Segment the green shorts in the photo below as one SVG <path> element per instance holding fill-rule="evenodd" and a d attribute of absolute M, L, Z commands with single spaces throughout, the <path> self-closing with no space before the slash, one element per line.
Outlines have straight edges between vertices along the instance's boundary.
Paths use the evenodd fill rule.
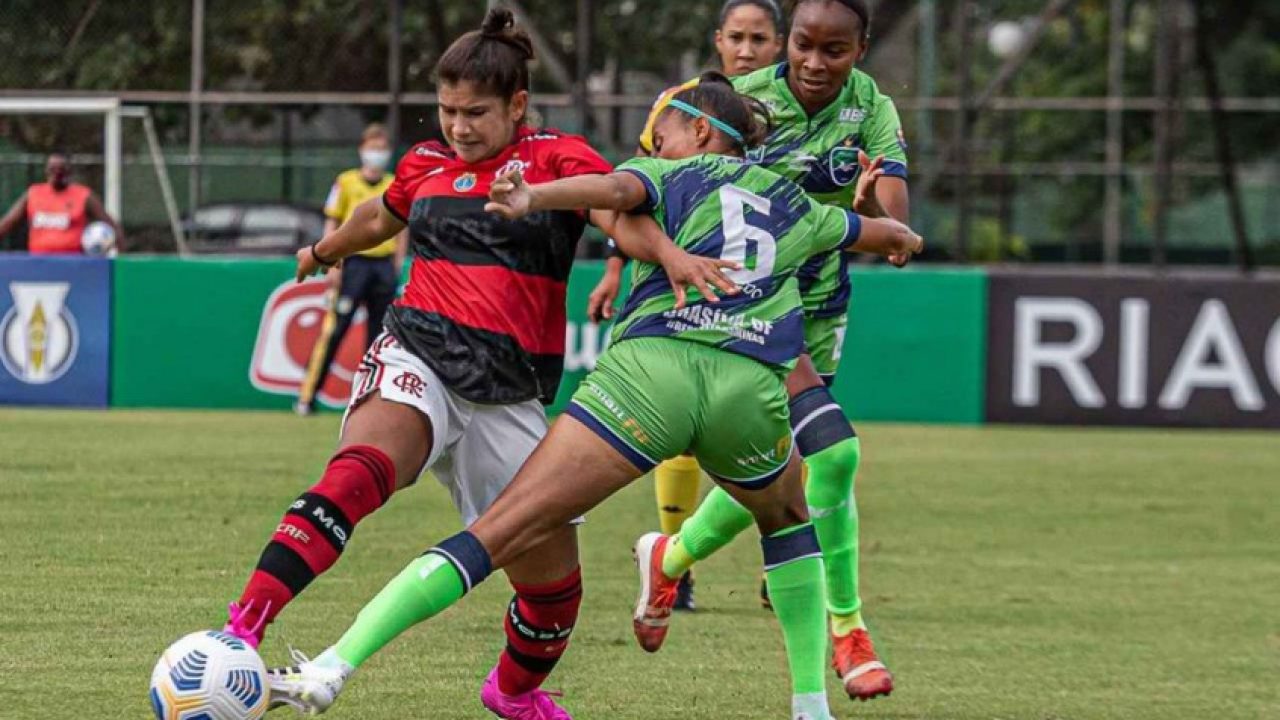
<path fill-rule="evenodd" d="M 836 373 L 839 365 L 847 327 L 848 317 L 846 313 L 834 317 L 822 318 L 813 318 L 806 315 L 804 322 L 804 331 L 806 347 L 817 372 L 829 386 Z"/>
<path fill-rule="evenodd" d="M 689 341 L 655 336 L 625 340 L 610 346 L 574 394 L 566 412 L 593 430 L 644 473 L 662 461 L 690 451 L 711 476 L 750 488 L 764 488 L 775 480 L 786 466 L 792 451 L 788 398 L 781 372 L 752 359 Z"/>

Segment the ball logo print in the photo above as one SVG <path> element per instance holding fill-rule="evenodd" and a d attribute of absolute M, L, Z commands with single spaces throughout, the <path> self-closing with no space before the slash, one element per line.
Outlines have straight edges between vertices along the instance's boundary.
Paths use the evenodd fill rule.
<path fill-rule="evenodd" d="M 315 281 L 299 284 L 287 280 L 275 289 L 265 303 L 250 367 L 250 382 L 259 390 L 273 394 L 296 395 L 306 375 L 307 365 L 327 320 L 329 304 L 326 282 Z M 350 395 L 351 383 L 361 359 L 367 323 L 366 312 L 360 308 L 355 315 L 350 329 L 339 348 L 327 378 L 317 393 L 318 401 L 334 407 L 343 406 Z"/>
<path fill-rule="evenodd" d="M 73 365 L 78 347 L 78 328 L 74 318 L 65 305 L 71 284 L 55 282 L 13 282 L 8 287 L 14 305 L 0 320 L 0 362 L 9 373 L 22 382 L 34 385 L 50 383 L 58 379 Z"/>

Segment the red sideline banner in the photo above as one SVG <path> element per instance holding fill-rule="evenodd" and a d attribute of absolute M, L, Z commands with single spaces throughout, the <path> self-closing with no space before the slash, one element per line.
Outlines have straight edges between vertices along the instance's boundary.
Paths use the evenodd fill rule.
<path fill-rule="evenodd" d="M 1131 274 L 1004 272 L 990 273 L 986 418 L 991 422 L 1280 428 L 1280 277 L 1251 278 L 1209 274 Z"/>
<path fill-rule="evenodd" d="M 299 393 L 324 325 L 334 321 L 328 316 L 331 302 L 328 283 L 322 280 L 314 280 L 301 284 L 286 278 L 271 294 L 265 302 L 250 365 L 250 380 L 254 387 L 264 392 L 296 397 Z M 344 408 L 350 396 L 351 383 L 364 351 L 364 339 L 368 331 L 366 310 L 361 306 L 354 315 L 351 326 L 338 349 L 325 381 L 316 394 L 319 401 L 333 408 Z"/>

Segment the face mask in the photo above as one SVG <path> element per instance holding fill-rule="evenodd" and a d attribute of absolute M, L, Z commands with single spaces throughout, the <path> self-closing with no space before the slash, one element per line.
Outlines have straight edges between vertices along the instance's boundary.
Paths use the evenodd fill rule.
<path fill-rule="evenodd" d="M 363 167 L 374 170 L 380 171 L 385 169 L 389 163 L 391 154 L 389 150 L 362 150 L 359 154 Z"/>

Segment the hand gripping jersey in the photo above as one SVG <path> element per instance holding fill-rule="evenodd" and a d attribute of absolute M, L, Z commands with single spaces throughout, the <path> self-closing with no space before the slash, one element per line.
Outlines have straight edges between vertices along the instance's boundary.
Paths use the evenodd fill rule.
<path fill-rule="evenodd" d="M 356 208 L 370 198 L 384 194 L 393 180 L 393 176 L 386 172 L 375 184 L 366 180 L 360 168 L 347 170 L 338 175 L 325 201 L 324 214 L 340 224 L 345 222 L 354 212 Z M 357 254 L 368 257 L 390 257 L 395 253 L 396 243 L 393 237 L 370 249 L 362 251 Z"/>
<path fill-rule="evenodd" d="M 681 160 L 634 158 L 617 168 L 633 174 L 644 183 L 649 197 L 640 211 L 650 212 L 676 244 L 691 254 L 738 261 L 744 268 L 726 274 L 742 287 L 739 295 L 722 297 L 719 303 L 709 303 L 692 293 L 689 304 L 677 311 L 668 279 L 661 267 L 644 263 L 634 263 L 632 290 L 613 330 L 612 343 L 638 337 L 674 337 L 743 355 L 788 370 L 803 350 L 803 313 L 796 272 L 812 255 L 845 249 L 859 238 L 862 219 L 852 212 L 816 202 L 793 182 L 769 170 L 740 159 L 717 155 L 703 155 Z"/>
<path fill-rule="evenodd" d="M 577 243 L 585 227 L 584 215 L 570 211 L 537 212 L 513 222 L 483 211 L 491 183 L 498 174 L 519 167 L 530 184 L 576 175 L 608 173 L 612 167 L 579 137 L 522 127 L 513 142 L 494 158 L 473 165 L 462 161 L 447 146 L 434 142 L 418 144 L 403 157 L 383 201 L 389 211 L 409 226 L 413 256 L 410 279 L 403 295 L 387 314 L 386 326 L 403 346 L 422 359 L 456 394 L 474 403 L 507 404 L 538 398 L 548 403 L 556 394 L 563 366 L 566 284 Z"/>
<path fill-rule="evenodd" d="M 858 161 L 859 148 L 872 157 L 885 156 L 885 175 L 907 178 L 906 145 L 896 108 L 890 98 L 880 93 L 873 79 L 855 68 L 835 101 L 810 118 L 787 84 L 788 63 L 782 63 L 733 79 L 735 89 L 762 102 L 769 108 L 775 128 L 762 147 L 755 149 L 748 158 L 793 181 L 821 203 L 850 208 L 860 168 Z M 846 254 L 827 252 L 805 262 L 798 275 L 806 314 L 817 319 L 846 314 L 850 295 Z"/>

